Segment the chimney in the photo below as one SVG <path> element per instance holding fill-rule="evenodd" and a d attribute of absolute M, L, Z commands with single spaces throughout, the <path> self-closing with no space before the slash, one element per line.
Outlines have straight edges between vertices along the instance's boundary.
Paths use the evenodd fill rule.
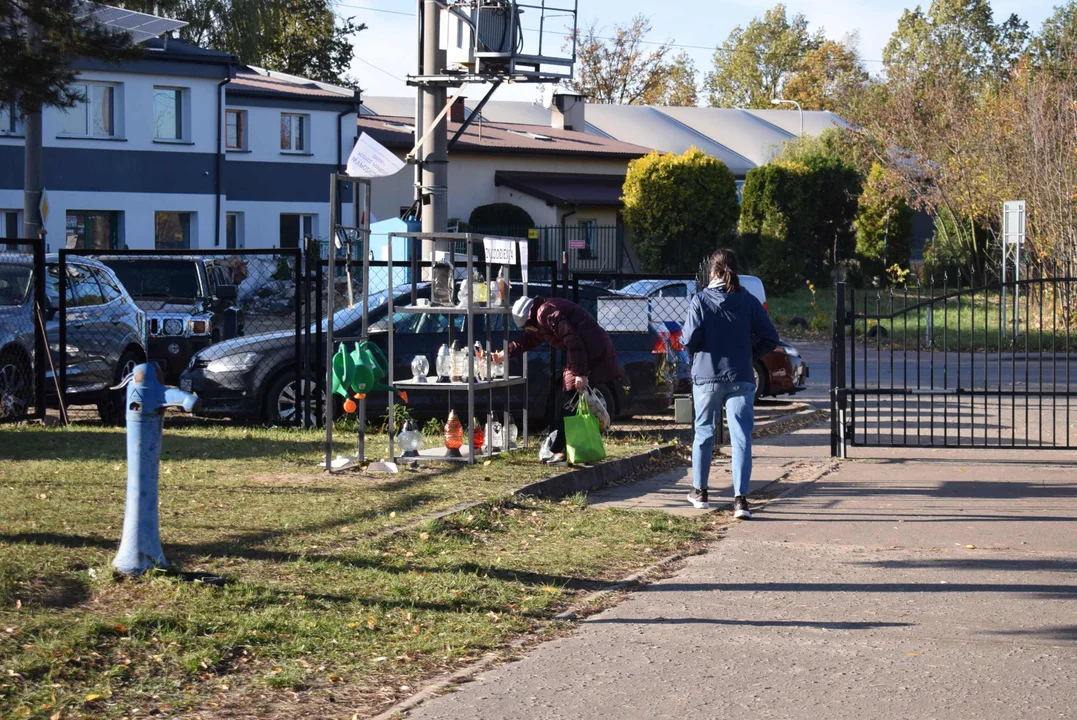
<path fill-rule="evenodd" d="M 580 132 L 585 132 L 585 110 L 586 102 L 582 94 L 562 92 L 554 96 L 551 114 L 551 128 Z"/>
<path fill-rule="evenodd" d="M 450 122 L 459 123 L 463 123 L 465 120 L 466 109 L 465 108 L 465 97 L 458 97 L 454 102 L 451 108 L 450 107 L 449 118 Z"/>

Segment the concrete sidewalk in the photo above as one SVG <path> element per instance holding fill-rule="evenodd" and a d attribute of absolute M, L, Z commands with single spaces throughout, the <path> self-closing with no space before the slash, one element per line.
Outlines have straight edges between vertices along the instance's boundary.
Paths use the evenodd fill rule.
<path fill-rule="evenodd" d="M 1077 718 L 1077 472 L 1073 465 L 1032 463 L 1044 454 L 1007 455 L 1005 462 L 971 462 L 941 454 L 920 460 L 888 454 L 876 460 L 847 463 L 818 481 L 797 486 L 761 510 L 753 522 L 737 524 L 708 553 L 694 558 L 675 576 L 646 587 L 612 609 L 587 619 L 572 635 L 537 647 L 520 661 L 496 668 L 411 712 L 414 718 L 710 718 L 732 716 L 771 718 Z M 811 430 L 763 453 L 768 458 L 811 456 Z"/>

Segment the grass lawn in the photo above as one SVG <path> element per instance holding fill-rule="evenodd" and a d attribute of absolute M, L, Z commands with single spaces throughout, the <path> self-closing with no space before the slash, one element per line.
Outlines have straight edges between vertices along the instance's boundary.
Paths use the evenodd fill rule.
<path fill-rule="evenodd" d="M 1001 292 L 966 290 L 958 296 L 941 299 L 944 291 L 936 286 L 932 300 L 927 290 L 856 290 L 855 304 L 847 300 L 846 311 L 858 317 L 849 332 L 855 332 L 858 346 L 863 347 L 866 333 L 872 332 L 865 342 L 872 348 L 907 350 L 966 352 L 977 350 L 1011 350 L 1037 352 L 1065 352 L 1077 349 L 1077 318 L 1072 307 L 1072 297 L 1042 293 L 1023 293 L 1017 306 L 1016 324 L 1012 294 L 1003 313 Z M 806 288 L 783 297 L 767 297 L 771 316 L 781 336 L 796 339 L 830 340 L 835 310 L 834 288 L 817 290 L 814 309 L 812 293 Z M 807 329 L 789 325 L 792 318 L 803 318 L 812 326 Z M 1066 301 L 1071 304 L 1070 315 L 1067 322 Z M 877 325 L 884 331 L 873 330 Z"/>
<path fill-rule="evenodd" d="M 703 538 L 716 521 L 693 521 L 660 514 L 588 509 L 580 497 L 556 503 L 510 497 L 506 491 L 552 473 L 534 459 L 535 449 L 494 459 L 490 465 L 425 468 L 377 478 L 354 474 L 327 476 L 316 469 L 322 438 L 317 432 L 195 428 L 167 429 L 161 471 L 160 511 L 164 549 L 174 571 L 121 580 L 109 570 L 122 528 L 126 471 L 122 430 L 72 427 L 67 429 L 5 428 L 0 433 L 5 461 L 0 467 L 0 718 L 137 718 L 141 717 L 362 718 L 413 690 L 425 677 L 467 663 L 524 632 L 555 632 L 549 618 L 577 597 Z M 467 500 L 483 501 L 479 506 L 434 522 L 421 517 Z M 223 588 L 184 580 L 176 570 L 225 576 Z M 641 451 L 640 443 L 609 444 L 613 457 Z M 376 457 L 385 440 L 370 439 L 370 455 Z"/>

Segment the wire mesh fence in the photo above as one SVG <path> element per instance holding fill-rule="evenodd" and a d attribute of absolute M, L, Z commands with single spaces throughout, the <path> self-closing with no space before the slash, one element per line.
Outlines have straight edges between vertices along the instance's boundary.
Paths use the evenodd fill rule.
<path fill-rule="evenodd" d="M 159 366 L 165 383 L 199 394 L 202 416 L 276 425 L 298 425 L 306 414 L 303 349 L 313 332 L 306 321 L 313 292 L 300 249 L 208 251 L 181 253 L 144 250 L 61 250 L 57 270 L 57 288 L 60 384 L 64 407 L 94 405 L 98 418 L 107 423 L 123 422 L 122 391 L 114 389 L 138 363 L 148 361 Z M 73 414 L 76 419 L 90 418 L 85 412 Z"/>
<path fill-rule="evenodd" d="M 48 313 L 44 294 L 45 264 L 44 242 L 39 240 L 9 240 L 0 243 L 0 424 L 39 418 L 45 414 L 47 371 L 49 363 L 46 338 L 47 326 L 54 327 L 56 323 L 45 320 Z"/>

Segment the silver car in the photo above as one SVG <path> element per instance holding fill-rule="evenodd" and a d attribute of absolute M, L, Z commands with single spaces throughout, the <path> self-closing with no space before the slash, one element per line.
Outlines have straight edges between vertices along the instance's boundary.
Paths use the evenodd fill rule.
<path fill-rule="evenodd" d="M 95 404 L 102 419 L 112 424 L 123 420 L 122 391 L 108 391 L 140 363 L 145 362 L 145 313 L 139 309 L 110 269 L 95 260 L 79 257 L 67 259 L 66 306 L 66 405 Z M 34 400 L 34 363 L 35 333 L 33 293 L 33 264 L 30 256 L 0 255 L 0 419 L 21 417 Z M 57 394 L 52 368 L 60 372 L 59 323 L 59 274 L 58 255 L 47 255 L 45 269 L 46 304 L 42 311 L 52 362 L 45 370 L 45 391 L 48 402 L 54 404 Z"/>

